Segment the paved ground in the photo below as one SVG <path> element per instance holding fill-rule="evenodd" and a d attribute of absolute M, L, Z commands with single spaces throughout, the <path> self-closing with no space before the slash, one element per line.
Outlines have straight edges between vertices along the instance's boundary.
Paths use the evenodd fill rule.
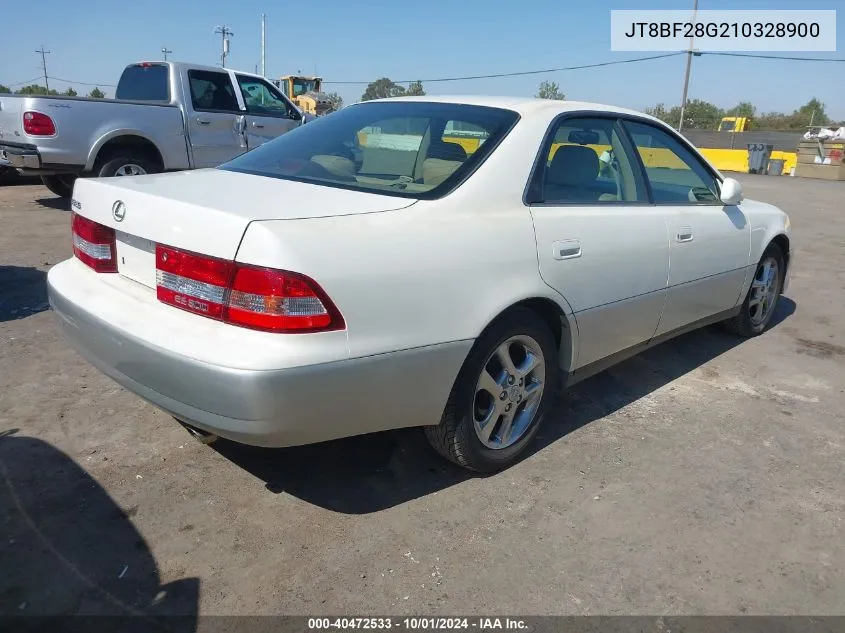
<path fill-rule="evenodd" d="M 70 254 L 68 211 L 41 186 L 0 187 L 0 569 L 0 613 L 105 613 L 130 611 L 215 614 L 276 613 L 687 614 L 845 614 L 845 412 L 845 205 L 845 183 L 742 176 L 748 195 L 780 204 L 790 212 L 799 249 L 790 295 L 781 302 L 775 327 L 761 338 L 743 342 L 712 328 L 684 336 L 579 385 L 560 402 L 533 455 L 504 474 L 473 478 L 438 459 L 415 430 L 272 452 L 222 443 L 215 448 L 196 443 L 171 419 L 115 385 L 80 359 L 60 338 L 45 300 L 44 271 Z"/>

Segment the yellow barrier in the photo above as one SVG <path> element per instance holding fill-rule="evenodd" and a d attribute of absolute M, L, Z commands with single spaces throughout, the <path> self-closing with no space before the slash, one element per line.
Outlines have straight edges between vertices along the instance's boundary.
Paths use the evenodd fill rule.
<path fill-rule="evenodd" d="M 731 149 L 699 148 L 699 150 L 712 165 L 721 171 L 748 173 L 748 153 L 746 149 Z M 686 169 L 685 165 L 670 150 L 661 148 L 641 148 L 639 151 L 646 167 L 659 167 L 677 169 Z M 784 159 L 783 175 L 790 175 L 797 163 L 797 152 L 772 151 L 771 159 Z M 443 137 L 444 141 L 461 145 L 469 156 L 477 150 L 480 144 L 479 139 L 462 137 L 450 137 Z M 609 145 L 587 145 L 599 155 L 609 149 Z M 549 160 L 553 158 L 559 147 L 572 143 L 554 143 L 550 151 Z M 359 140 L 362 145 L 366 145 L 367 134 L 359 133 Z"/>
<path fill-rule="evenodd" d="M 749 167 L 747 150 L 743 149 L 725 149 L 699 148 L 699 150 L 719 171 L 731 171 L 744 173 L 748 173 Z M 790 175 L 797 163 L 797 153 L 777 150 L 772 152 L 771 159 L 779 159 L 784 160 L 783 175 Z"/>

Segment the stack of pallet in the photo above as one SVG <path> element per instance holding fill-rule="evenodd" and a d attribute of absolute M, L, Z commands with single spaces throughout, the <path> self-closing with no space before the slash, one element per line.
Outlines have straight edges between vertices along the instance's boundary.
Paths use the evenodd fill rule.
<path fill-rule="evenodd" d="M 810 140 L 802 140 L 799 145 L 798 152 L 798 161 L 795 176 L 832 180 L 845 180 L 845 141 L 839 140 L 826 140 L 814 139 Z"/>

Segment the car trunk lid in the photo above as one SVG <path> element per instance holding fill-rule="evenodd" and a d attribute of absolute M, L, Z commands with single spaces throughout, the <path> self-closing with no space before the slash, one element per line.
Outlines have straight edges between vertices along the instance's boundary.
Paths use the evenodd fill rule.
<path fill-rule="evenodd" d="M 148 287 L 155 288 L 155 246 L 161 244 L 221 259 L 233 260 L 249 222 L 261 220 L 287 220 L 382 212 L 411 206 L 415 200 L 212 169 L 156 175 L 77 180 L 71 205 L 76 213 L 116 230 L 118 273 Z"/>

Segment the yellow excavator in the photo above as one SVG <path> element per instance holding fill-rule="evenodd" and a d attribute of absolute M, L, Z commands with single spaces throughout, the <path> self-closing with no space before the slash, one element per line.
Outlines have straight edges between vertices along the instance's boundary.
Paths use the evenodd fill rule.
<path fill-rule="evenodd" d="M 723 117 L 720 122 L 718 131 L 723 132 L 741 132 L 750 131 L 752 119 L 749 117 Z"/>
<path fill-rule="evenodd" d="M 335 105 L 322 90 L 322 78 L 316 76 L 288 75 L 280 78 L 277 84 L 287 97 L 297 105 L 304 112 L 317 116 L 328 114 L 334 111 Z"/>

